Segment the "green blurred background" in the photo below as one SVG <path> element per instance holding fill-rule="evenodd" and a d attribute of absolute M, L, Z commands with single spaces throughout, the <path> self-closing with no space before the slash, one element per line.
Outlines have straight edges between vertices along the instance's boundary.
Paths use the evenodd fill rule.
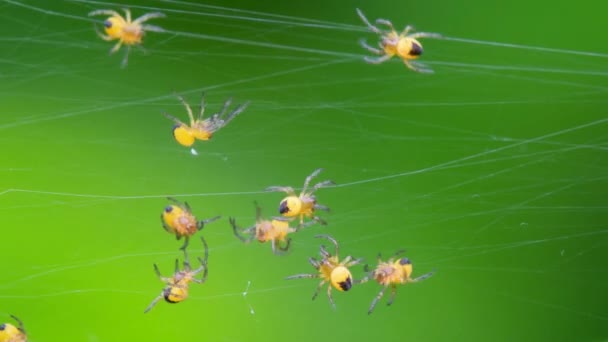
<path fill-rule="evenodd" d="M 444 341 L 497 340 L 605 341 L 608 337 L 607 284 L 608 203 L 606 198 L 608 54 L 604 32 L 608 3 L 597 1 L 555 1 L 494 3 L 483 1 L 216 1 L 203 4 L 186 1 L 142 1 L 127 4 L 89 1 L 13 1 L 0 1 L 0 200 L 3 270 L 0 274 L 0 316 L 7 322 L 11 313 L 24 320 L 31 341 L 318 341 L 323 340 Z M 317 280 L 283 280 L 288 275 L 315 271 L 306 260 L 318 254 L 320 233 L 332 234 L 341 244 L 341 254 L 365 258 L 372 266 L 379 251 L 387 256 L 404 247 L 414 266 L 414 277 L 436 269 L 436 275 L 421 283 L 401 286 L 392 307 L 380 302 L 371 316 L 366 309 L 381 287 L 372 281 L 344 293 L 333 292 L 338 309 L 331 309 L 324 291 L 311 302 Z M 262 192 L 270 184 L 300 187 L 305 177 L 318 167 L 325 168 L 318 180 L 333 179 L 339 186 L 318 191 L 319 202 L 332 208 L 326 227 L 314 226 L 295 235 L 290 255 L 274 257 L 268 244 L 243 244 L 231 234 L 229 215 L 245 227 L 255 222 L 254 200 L 261 204 L 267 217 L 275 214 L 282 194 Z M 169 194 L 189 202 L 200 219 L 220 214 L 224 217 L 202 230 L 210 246 L 209 279 L 204 285 L 191 285 L 191 298 L 175 306 L 161 302 L 145 316 L 142 312 L 163 287 L 151 267 L 155 262 L 168 277 L 181 244 L 163 230 L 158 219 Z M 481 40 L 482 45 L 456 40 L 424 40 L 424 61 L 437 72 L 429 76 L 412 72 L 396 59 L 381 65 L 366 65 L 358 39 L 376 40 L 354 13 L 359 6 L 371 20 L 385 16 L 399 28 L 408 24 L 453 38 Z M 250 108 L 208 142 L 196 143 L 197 157 L 172 139 L 170 122 L 160 113 L 165 111 L 185 120 L 187 114 L 172 93 L 181 93 L 194 107 L 205 89 L 210 114 L 232 95 L 236 104 L 251 100 Z M 88 11 L 101 8 L 119 9 L 128 6 L 136 17 L 148 11 L 164 11 L 168 18 L 149 21 L 170 32 L 147 34 L 142 49 L 132 49 L 127 69 L 119 68 L 125 49 L 109 57 L 110 44 L 96 37 Z M 191 241 L 191 256 L 203 252 L 199 239 Z M 523 44 L 530 47 L 512 48 L 491 42 Z M 352 267 L 355 278 L 363 276 L 362 266 Z M 541 51 L 533 47 L 564 49 L 560 52 Z M 597 55 L 568 53 L 573 50 L 593 52 Z"/>

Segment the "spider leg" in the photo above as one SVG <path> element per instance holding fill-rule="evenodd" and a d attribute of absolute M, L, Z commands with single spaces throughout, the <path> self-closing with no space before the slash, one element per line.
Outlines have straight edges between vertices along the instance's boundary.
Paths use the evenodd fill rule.
<path fill-rule="evenodd" d="M 421 32 L 417 32 L 407 36 L 410 38 L 415 38 L 413 39 L 424 38 L 433 38 L 440 39 L 444 37 L 442 35 L 437 33 Z"/>
<path fill-rule="evenodd" d="M 391 294 L 387 302 L 387 306 L 390 306 L 393 302 L 395 298 L 397 288 L 394 284 L 391 289 Z"/>
<path fill-rule="evenodd" d="M 364 258 L 357 258 L 359 259 L 355 259 L 346 263 L 345 264 L 346 267 L 349 267 L 360 264 L 362 261 L 363 263 Z M 346 257 L 352 259 L 352 257 L 350 256 Z"/>
<path fill-rule="evenodd" d="M 11 319 L 12 318 L 18 323 L 19 327 L 18 329 L 22 332 L 25 333 L 25 330 L 23 322 L 20 319 L 15 316 L 11 314 L 10 315 Z"/>
<path fill-rule="evenodd" d="M 298 274 L 290 276 L 289 276 L 284 279 L 288 280 L 297 279 L 302 279 L 306 278 L 307 279 L 314 278 L 318 278 L 321 276 L 318 274 Z"/>
<path fill-rule="evenodd" d="M 119 40 L 117 44 L 115 44 L 113 48 L 110 50 L 109 54 L 113 54 L 117 52 L 120 48 L 121 47 L 123 42 L 121 41 L 123 40 Z"/>
<path fill-rule="evenodd" d="M 204 283 L 206 281 L 208 274 L 208 269 L 206 260 L 204 260 L 199 257 L 198 259 L 201 264 L 201 266 L 194 271 L 193 270 L 193 279 L 192 277 L 193 282 L 200 284 Z M 200 278 L 194 278 L 194 276 L 203 271 L 204 269 L 203 276 Z"/>
<path fill-rule="evenodd" d="M 321 168 L 314 170 L 310 175 L 306 177 L 305 181 L 302 188 L 301 193 L 306 193 L 306 191 L 311 180 L 319 174 L 323 169 Z"/>
<path fill-rule="evenodd" d="M 329 180 L 325 180 L 314 185 L 312 189 L 309 192 L 309 194 L 311 194 L 321 188 L 331 186 L 336 184 L 333 181 Z"/>
<path fill-rule="evenodd" d="M 197 229 L 200 230 L 204 228 L 204 225 L 215 221 L 221 218 L 221 215 L 219 215 L 208 219 L 202 220 L 198 222 Z"/>
<path fill-rule="evenodd" d="M 117 38 L 111 37 L 101 32 L 97 26 L 98 25 L 93 25 L 94 28 L 96 33 L 99 37 L 105 41 L 111 41 Z"/>
<path fill-rule="evenodd" d="M 374 58 L 365 56 L 364 59 L 367 63 L 374 64 L 380 64 L 388 60 L 393 56 L 390 55 L 385 55 L 380 57 Z"/>
<path fill-rule="evenodd" d="M 205 100 L 205 92 L 202 92 L 201 100 L 200 104 L 200 108 L 198 118 L 197 122 L 198 121 L 202 121 L 204 116 L 204 113 L 206 105 Z"/>
<path fill-rule="evenodd" d="M 391 260 L 392 259 L 397 257 L 406 251 L 405 249 L 401 249 L 397 251 L 391 256 Z"/>
<path fill-rule="evenodd" d="M 167 232 L 171 232 L 170 228 L 165 222 L 164 217 L 163 219 L 163 214 L 161 214 L 160 217 L 161 222 L 163 227 Z"/>
<path fill-rule="evenodd" d="M 188 211 L 189 212 L 191 212 L 191 208 L 188 203 L 189 202 L 181 202 L 178 200 L 172 197 L 167 197 L 167 201 L 168 200 L 181 208 L 182 208 Z M 172 119 L 177 122 L 183 124 L 182 122 L 167 114 L 165 114 L 168 118 Z"/>
<path fill-rule="evenodd" d="M 163 18 L 167 16 L 163 13 L 159 12 L 152 12 L 143 15 L 139 17 L 132 22 L 135 24 L 139 24 L 151 19 L 156 18 Z"/>
<path fill-rule="evenodd" d="M 312 300 L 314 300 L 318 295 L 322 287 L 326 282 L 326 280 L 322 280 L 318 285 L 314 293 L 313 292 Z M 330 287 L 331 289 L 331 286 Z"/>
<path fill-rule="evenodd" d="M 327 294 L 329 301 L 335 311 L 336 307 L 336 306 L 332 296 L 332 286 L 328 286 Z"/>
<path fill-rule="evenodd" d="M 321 225 L 327 225 L 327 222 L 317 216 L 314 216 L 312 220 L 315 222 L 320 224 Z"/>
<path fill-rule="evenodd" d="M 117 12 L 113 10 L 101 9 L 100 10 L 96 10 L 88 13 L 88 16 L 105 15 L 114 16 L 112 17 L 117 17 L 121 18 L 122 16 Z"/>
<path fill-rule="evenodd" d="M 402 36 L 406 36 L 409 32 L 415 30 L 413 26 L 411 25 L 407 25 L 401 33 Z"/>
<path fill-rule="evenodd" d="M 213 116 L 217 115 L 217 117 L 222 118 L 226 112 L 228 108 L 232 102 L 232 97 L 229 97 L 224 103 L 220 111 Z"/>
<path fill-rule="evenodd" d="M 243 104 L 238 106 L 236 109 L 229 113 L 225 119 L 224 118 L 225 122 L 223 124 L 224 127 L 226 125 L 238 115 L 244 111 L 250 103 L 249 101 L 248 101 Z"/>
<path fill-rule="evenodd" d="M 309 262 L 314 268 L 318 270 L 320 268 L 320 264 L 315 258 L 311 257 L 310 256 L 308 260 Z"/>
<path fill-rule="evenodd" d="M 128 63 L 128 58 L 131 50 L 131 46 L 127 46 L 125 53 L 125 54 L 121 63 L 121 68 L 126 68 L 126 67 Z"/>
<path fill-rule="evenodd" d="M 183 97 L 178 94 L 175 94 L 178 99 L 186 109 L 190 120 L 191 126 L 194 126 L 195 122 L 192 110 L 188 103 L 187 103 Z"/>
<path fill-rule="evenodd" d="M 417 72 L 422 73 L 434 73 L 434 71 L 426 66 L 425 64 L 418 62 L 413 62 L 406 60 L 404 60 L 404 64 L 410 69 Z"/>
<path fill-rule="evenodd" d="M 339 255 L 339 246 L 336 240 L 330 236 L 328 235 L 316 235 L 313 237 L 318 238 L 324 238 L 329 240 L 334 244 L 335 248 L 335 254 L 333 255 Z"/>
<path fill-rule="evenodd" d="M 270 192 L 284 192 L 288 194 L 290 196 L 296 196 L 295 191 L 292 187 L 284 186 L 270 186 L 265 189 L 265 191 Z"/>
<path fill-rule="evenodd" d="M 368 27 L 370 30 L 378 34 L 382 34 L 382 31 L 370 23 L 364 15 L 362 11 L 358 8 L 356 9 L 357 13 L 362 20 Z"/>
<path fill-rule="evenodd" d="M 271 241 L 272 249 L 274 254 L 277 255 L 282 255 L 289 250 L 290 245 L 291 241 L 291 238 L 287 238 L 284 246 L 281 246 L 280 241 L 274 240 Z"/>
<path fill-rule="evenodd" d="M 145 31 L 150 32 L 155 32 L 162 33 L 166 31 L 161 27 L 154 25 L 144 24 L 146 25 L 142 25 L 142 29 Z"/>
<path fill-rule="evenodd" d="M 376 24 L 379 25 L 384 25 L 388 27 L 389 27 L 390 31 L 395 31 L 395 29 L 391 21 L 390 21 L 386 19 L 382 19 L 380 18 L 376 20 Z"/>
<path fill-rule="evenodd" d="M 146 313 L 150 311 L 158 302 L 159 301 L 164 298 L 164 290 L 163 293 L 155 298 L 144 311 L 144 313 Z"/>
<path fill-rule="evenodd" d="M 324 205 L 316 204 L 312 207 L 316 210 L 321 210 L 329 212 L 330 210 L 330 208 Z"/>
<path fill-rule="evenodd" d="M 173 121 L 178 125 L 182 126 L 186 126 L 187 128 L 187 125 L 180 120 L 173 116 L 165 112 L 163 112 L 163 115 L 169 119 Z"/>
<path fill-rule="evenodd" d="M 426 279 L 434 275 L 435 271 L 431 272 L 430 272 L 418 277 L 411 280 L 411 282 L 418 282 Z"/>
<path fill-rule="evenodd" d="M 125 21 L 128 23 L 132 22 L 131 21 L 131 13 L 129 9 L 125 8 L 123 10 L 125 13 Z"/>
<path fill-rule="evenodd" d="M 242 236 L 239 232 L 239 228 L 236 224 L 236 222 L 234 218 L 230 217 L 229 221 L 232 226 L 234 235 L 240 240 L 245 243 L 249 243 L 254 239 L 254 235 L 249 235 L 249 237 Z M 252 231 L 257 227 L 253 226 L 243 230 L 243 232 L 252 233 Z"/>
<path fill-rule="evenodd" d="M 382 50 L 369 46 L 366 41 L 363 37 L 359 42 L 362 47 L 371 52 L 375 54 L 382 55 L 385 53 Z"/>
<path fill-rule="evenodd" d="M 206 241 L 203 236 L 201 236 L 201 240 L 203 244 L 204 250 L 204 258 L 201 260 L 199 257 L 199 261 L 206 266 L 208 261 L 209 250 L 208 245 Z"/>
<path fill-rule="evenodd" d="M 185 252 L 187 247 L 189 244 L 189 236 L 184 236 L 185 240 L 184 243 L 179 249 L 184 251 Z"/>
<path fill-rule="evenodd" d="M 331 255 L 326 249 L 324 245 L 321 245 L 320 248 L 320 254 L 323 259 L 327 259 L 327 258 L 331 257 Z"/>
<path fill-rule="evenodd" d="M 375 307 L 378 301 L 383 297 L 384 293 L 388 286 L 385 286 L 378 294 L 373 300 L 368 310 L 368 314 L 371 314 Z"/>
<path fill-rule="evenodd" d="M 162 276 L 158 267 L 155 263 L 154 265 L 155 273 L 160 280 L 165 283 L 168 283 L 170 279 L 171 278 L 164 277 Z"/>

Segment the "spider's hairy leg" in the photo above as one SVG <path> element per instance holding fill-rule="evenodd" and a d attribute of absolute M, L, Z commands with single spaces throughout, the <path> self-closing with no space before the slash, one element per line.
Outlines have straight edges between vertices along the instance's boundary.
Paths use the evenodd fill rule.
<path fill-rule="evenodd" d="M 314 216 L 312 220 L 312 221 L 320 224 L 321 225 L 327 225 L 327 222 L 319 217 L 318 216 Z"/>
<path fill-rule="evenodd" d="M 372 47 L 366 43 L 368 42 L 363 38 L 359 40 L 360 45 L 367 50 L 375 54 L 379 55 L 383 55 L 384 53 L 382 50 Z"/>
<path fill-rule="evenodd" d="M 11 314 L 10 313 L 10 317 L 15 320 L 18 324 L 19 326 L 19 330 L 21 330 L 24 334 L 25 332 L 25 330 L 23 322 L 18 318 L 15 316 Z"/>
<path fill-rule="evenodd" d="M 387 306 L 390 306 L 393 302 L 395 298 L 397 288 L 396 285 L 392 285 L 391 288 L 391 294 L 387 302 Z"/>
<path fill-rule="evenodd" d="M 208 261 L 209 252 L 209 248 L 207 243 L 203 236 L 201 236 L 201 240 L 203 244 L 204 250 L 204 258 L 201 260 L 199 257 L 199 262 L 200 260 L 203 265 L 203 263 L 206 265 Z"/>
<path fill-rule="evenodd" d="M 192 281 L 196 283 L 201 284 L 205 282 L 208 276 L 208 266 L 206 261 L 199 257 L 197 258 L 201 264 L 197 269 L 193 271 L 192 276 L 193 276 Z M 204 271 L 203 275 L 200 279 L 194 278 L 199 272 Z"/>
<path fill-rule="evenodd" d="M 214 217 L 199 221 L 198 224 L 197 229 L 199 230 L 203 229 L 203 228 L 205 225 L 206 224 L 213 222 L 221 218 L 221 215 L 219 215 Z"/>
<path fill-rule="evenodd" d="M 326 187 L 335 185 L 335 183 L 333 181 L 329 180 L 325 180 L 314 185 L 312 189 L 309 192 L 309 194 L 311 194 L 323 187 Z"/>
<path fill-rule="evenodd" d="M 424 38 L 433 38 L 440 39 L 444 37 L 442 35 L 438 33 L 422 32 L 418 32 L 407 36 L 410 38 L 415 38 L 413 39 Z"/>
<path fill-rule="evenodd" d="M 195 121 L 194 119 L 192 110 L 190 106 L 181 95 L 177 94 L 174 94 L 186 109 L 190 120 L 190 125 L 193 126 L 194 126 Z"/>
<path fill-rule="evenodd" d="M 96 33 L 99 37 L 105 41 L 111 41 L 115 39 L 117 39 L 112 37 L 111 37 L 101 32 L 97 26 L 98 25 L 93 25 Z"/>
<path fill-rule="evenodd" d="M 314 293 L 313 292 L 312 300 L 316 300 L 315 299 L 318 295 L 321 289 L 326 282 L 326 280 L 322 280 L 318 285 Z M 331 286 L 330 287 L 331 289 Z"/>
<path fill-rule="evenodd" d="M 332 237 L 328 235 L 320 234 L 322 235 L 316 235 L 313 237 L 318 238 L 324 238 L 330 241 L 334 244 L 335 248 L 335 253 L 334 255 L 338 256 L 339 254 L 339 246 L 336 240 Z"/>
<path fill-rule="evenodd" d="M 128 58 L 131 50 L 131 46 L 130 45 L 126 47 L 126 49 L 125 54 L 121 63 L 121 68 L 126 68 L 128 64 Z"/>
<path fill-rule="evenodd" d="M 110 50 L 109 54 L 113 54 L 115 53 L 119 50 L 123 43 L 122 40 L 119 40 L 117 44 L 115 44 L 113 48 Z"/>
<path fill-rule="evenodd" d="M 275 239 L 271 240 L 271 244 L 272 250 L 275 255 L 284 255 L 288 250 L 290 246 L 291 241 L 291 237 L 286 239 L 286 244 L 283 246 L 281 246 L 280 241 L 279 241 Z"/>
<path fill-rule="evenodd" d="M 319 261 L 318 261 L 314 258 L 313 257 L 309 257 L 308 262 L 309 260 L 309 262 L 314 268 L 318 270 L 320 268 L 320 264 Z"/>
<path fill-rule="evenodd" d="M 206 108 L 205 97 L 205 93 L 203 90 L 201 97 L 199 113 L 197 120 L 198 121 L 202 121 L 204 116 L 205 106 Z"/>
<path fill-rule="evenodd" d="M 388 60 L 393 56 L 389 55 L 383 55 L 383 56 L 375 58 L 373 58 L 365 56 L 364 59 L 367 63 L 374 64 L 380 64 Z"/>
<path fill-rule="evenodd" d="M 373 311 L 377 303 L 384 295 L 384 293 L 388 286 L 385 286 L 378 294 L 373 300 L 368 310 L 368 314 L 371 314 Z"/>
<path fill-rule="evenodd" d="M 426 279 L 434 275 L 435 271 L 431 271 L 433 272 L 430 272 L 418 277 L 411 280 L 413 282 L 418 282 Z"/>
<path fill-rule="evenodd" d="M 356 11 L 358 15 L 362 20 L 368 27 L 370 30 L 378 34 L 382 34 L 382 31 L 370 23 L 361 10 L 357 8 Z"/>
<path fill-rule="evenodd" d="M 229 221 L 232 226 L 234 235 L 240 240 L 245 243 L 249 243 L 255 238 L 254 234 L 253 234 L 256 228 L 256 226 L 255 225 L 244 230 L 242 230 L 242 233 L 245 233 L 250 235 L 247 237 L 244 236 L 238 231 L 242 229 L 236 225 L 236 222 L 234 218 L 230 217 Z"/>
<path fill-rule="evenodd" d="M 405 249 L 401 249 L 397 251 L 389 258 L 393 259 L 397 257 L 406 251 Z"/>
<path fill-rule="evenodd" d="M 130 23 L 132 18 L 131 17 L 131 13 L 129 9 L 125 8 L 123 8 L 123 10 L 125 13 L 125 18 L 126 22 L 129 22 Z"/>
<path fill-rule="evenodd" d="M 418 62 L 413 62 L 406 60 L 404 60 L 404 64 L 410 69 L 417 72 L 422 73 L 434 73 L 434 71 L 426 66 L 425 64 Z"/>
<path fill-rule="evenodd" d="M 295 190 L 291 187 L 285 186 L 270 186 L 266 188 L 265 191 L 270 192 L 284 192 L 288 194 L 290 196 L 296 196 Z"/>
<path fill-rule="evenodd" d="M 408 35 L 409 32 L 415 30 L 415 28 L 411 25 L 407 25 L 401 33 L 402 36 L 404 36 Z"/>
<path fill-rule="evenodd" d="M 349 267 L 360 264 L 361 263 L 364 261 L 364 258 L 358 258 L 348 262 L 344 261 L 343 263 L 344 263 L 346 267 Z M 351 255 L 347 256 L 347 259 L 352 259 Z"/>
<path fill-rule="evenodd" d="M 139 17 L 132 22 L 135 24 L 139 24 L 151 19 L 158 18 L 163 18 L 167 16 L 164 13 L 160 12 L 152 12 L 143 15 Z"/>
<path fill-rule="evenodd" d="M 160 280 L 165 283 L 168 283 L 170 280 L 170 278 L 164 277 L 161 274 L 157 264 L 154 264 L 154 267 L 155 273 Z"/>
<path fill-rule="evenodd" d="M 376 20 L 376 24 L 380 25 L 384 25 L 388 27 L 389 27 L 390 31 L 395 31 L 395 29 L 391 21 L 384 19 L 380 18 Z"/>
<path fill-rule="evenodd" d="M 179 207 L 186 209 L 189 212 L 191 212 L 191 209 L 188 203 L 189 202 L 181 202 L 178 200 L 172 197 L 167 197 L 167 201 L 168 200 L 173 203 Z M 174 117 L 167 115 L 169 114 L 165 114 L 167 117 L 172 118 Z M 178 119 L 177 121 L 179 121 Z"/>
<path fill-rule="evenodd" d="M 150 311 L 158 302 L 159 301 L 164 297 L 164 291 L 163 293 L 155 298 L 144 311 L 144 313 L 146 313 Z"/>
<path fill-rule="evenodd" d="M 256 209 L 256 222 L 260 222 L 262 219 L 262 209 L 259 205 L 257 201 L 254 201 L 254 205 Z"/>
<path fill-rule="evenodd" d="M 88 16 L 104 15 L 108 15 L 113 17 L 122 18 L 122 16 L 117 12 L 113 10 L 101 9 L 99 10 L 95 10 L 88 13 Z"/>
<path fill-rule="evenodd" d="M 143 32 L 155 32 L 162 33 L 166 31 L 161 27 L 155 25 L 146 24 L 142 25 Z"/>
<path fill-rule="evenodd" d="M 286 280 L 299 279 L 307 279 L 314 278 L 318 278 L 321 276 L 318 274 L 298 274 L 290 276 L 289 276 L 285 278 Z"/>
<path fill-rule="evenodd" d="M 189 243 L 189 236 L 184 236 L 185 242 L 184 240 L 184 244 L 178 249 L 185 251 L 183 252 L 186 252 L 186 248 L 188 247 Z"/>
<path fill-rule="evenodd" d="M 320 248 L 320 254 L 323 259 L 327 259 L 331 257 L 331 255 L 326 249 L 324 245 L 321 245 Z"/>
<path fill-rule="evenodd" d="M 320 210 L 329 212 L 330 210 L 330 208 L 324 205 L 316 204 L 314 204 L 313 208 L 316 210 Z"/>
<path fill-rule="evenodd" d="M 232 103 L 232 97 L 229 97 L 224 103 L 221 109 L 218 113 L 214 114 L 216 115 L 220 118 L 224 118 L 223 117 L 231 103 Z"/>
<path fill-rule="evenodd" d="M 225 121 L 223 125 L 225 126 L 226 125 L 232 120 L 246 109 L 250 103 L 250 101 L 248 101 L 240 105 L 234 110 L 228 114 L 226 118 L 224 119 Z"/>
<path fill-rule="evenodd" d="M 317 168 L 319 169 L 314 170 L 310 175 L 306 177 L 305 181 L 302 188 L 301 193 L 306 193 L 306 191 L 308 187 L 311 180 L 319 174 L 319 173 L 324 170 L 321 168 Z"/>
<path fill-rule="evenodd" d="M 329 301 L 335 311 L 336 307 L 335 302 L 334 302 L 332 294 L 332 286 L 328 286 L 327 294 Z"/>
<path fill-rule="evenodd" d="M 165 112 L 161 113 L 166 117 L 171 120 L 176 124 L 180 126 L 188 127 L 187 126 L 187 125 L 180 120 L 173 116 Z"/>

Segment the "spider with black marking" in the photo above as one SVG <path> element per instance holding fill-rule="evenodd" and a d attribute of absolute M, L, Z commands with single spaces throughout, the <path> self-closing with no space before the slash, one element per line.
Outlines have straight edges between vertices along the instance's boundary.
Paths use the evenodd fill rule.
<path fill-rule="evenodd" d="M 379 56 L 375 58 L 364 56 L 365 61 L 371 64 L 379 64 L 389 60 L 395 55 L 401 58 L 406 66 L 413 71 L 424 73 L 432 73 L 433 71 L 420 62 L 414 62 L 423 52 L 422 44 L 417 40 L 420 38 L 442 38 L 440 34 L 435 33 L 421 32 L 411 33 L 414 29 L 412 25 L 407 25 L 401 33 L 398 33 L 391 22 L 385 19 L 377 19 L 375 24 L 387 26 L 389 30 L 382 30 L 370 23 L 360 9 L 356 9 L 359 16 L 369 29 L 380 36 L 379 49 L 368 45 L 365 39 L 360 40 L 361 46 L 367 50 Z"/>

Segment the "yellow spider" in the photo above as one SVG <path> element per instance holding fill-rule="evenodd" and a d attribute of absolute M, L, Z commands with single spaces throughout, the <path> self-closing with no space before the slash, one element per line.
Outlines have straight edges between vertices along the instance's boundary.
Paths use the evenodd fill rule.
<path fill-rule="evenodd" d="M 289 250 L 291 239 L 287 237 L 287 235 L 298 231 L 300 229 L 290 227 L 288 220 L 280 217 L 273 217 L 272 220 L 263 220 L 261 213 L 261 209 L 256 202 L 256 224 L 245 229 L 238 227 L 234 218 L 229 219 L 232 226 L 235 236 L 245 243 L 249 243 L 255 239 L 262 243 L 269 241 L 271 241 L 272 250 L 274 254 L 279 255 Z M 244 237 L 242 234 L 249 235 Z"/>
<path fill-rule="evenodd" d="M 306 178 L 302 189 L 299 195 L 296 195 L 295 191 L 292 187 L 282 186 L 271 186 L 265 189 L 268 191 L 278 191 L 287 193 L 288 196 L 281 201 L 279 207 L 279 212 L 283 217 L 292 218 L 298 216 L 300 217 L 300 222 L 299 227 L 302 227 L 304 223 L 304 217 L 312 218 L 310 219 L 321 224 L 326 224 L 326 222 L 317 216 L 314 215 L 315 210 L 320 210 L 329 211 L 329 207 L 318 204 L 316 198 L 313 193 L 320 188 L 336 184 L 333 181 L 329 180 L 317 183 L 309 191 L 308 188 L 310 181 L 320 173 L 323 169 L 319 168 Z"/>
<path fill-rule="evenodd" d="M 373 300 L 367 314 L 371 314 L 377 303 L 383 296 L 387 288 L 391 287 L 392 293 L 386 305 L 390 305 L 393 303 L 396 293 L 397 285 L 422 281 L 432 276 L 435 272 L 430 272 L 416 278 L 411 278 L 411 276 L 413 269 L 411 261 L 407 258 L 401 258 L 395 259 L 403 250 L 397 252 L 385 262 L 382 261 L 380 253 L 378 256 L 378 265 L 370 274 L 358 282 L 363 283 L 368 281 L 370 276 L 376 280 L 380 284 L 384 286 L 384 287 Z M 367 264 L 364 269 L 367 271 Z"/>
<path fill-rule="evenodd" d="M 158 12 L 147 13 L 132 21 L 131 14 L 129 9 L 124 9 L 125 15 L 124 19 L 118 12 L 111 10 L 103 9 L 90 12 L 88 16 L 103 15 L 111 16 L 104 21 L 104 25 L 105 35 L 96 29 L 98 36 L 106 41 L 119 40 L 117 44 L 110 50 L 110 54 L 117 52 L 123 44 L 127 46 L 127 51 L 122 62 L 122 67 L 126 66 L 128 62 L 128 57 L 131 45 L 140 45 L 146 31 L 159 32 L 165 32 L 162 28 L 154 25 L 142 24 L 146 21 L 155 18 L 162 18 L 166 16 L 162 13 Z"/>
<path fill-rule="evenodd" d="M 249 102 L 240 105 L 234 110 L 227 114 L 227 110 L 233 99 L 226 100 L 220 112 L 214 114 L 209 118 L 203 119 L 205 107 L 205 94 L 203 93 L 200 106 L 200 111 L 197 119 L 194 119 L 192 109 L 182 96 L 176 95 L 179 100 L 186 108 L 190 122 L 190 126 L 176 118 L 166 113 L 163 114 L 175 123 L 173 130 L 173 134 L 176 141 L 183 146 L 188 147 L 192 146 L 196 140 L 209 140 L 215 132 L 225 126 L 239 114 L 245 110 Z"/>
<path fill-rule="evenodd" d="M 389 30 L 384 31 L 371 24 L 364 15 L 361 10 L 356 9 L 359 16 L 371 31 L 379 35 L 381 39 L 379 43 L 380 49 L 369 46 L 363 38 L 360 42 L 361 46 L 371 52 L 381 56 L 376 58 L 368 57 L 364 57 L 365 61 L 372 64 L 379 64 L 384 62 L 396 55 L 401 58 L 407 67 L 414 71 L 424 73 L 432 73 L 433 71 L 421 63 L 411 61 L 418 58 L 423 52 L 422 44 L 416 39 L 421 38 L 441 38 L 441 34 L 423 32 L 409 33 L 415 29 L 409 25 L 400 33 L 397 33 L 393 25 L 389 20 L 383 19 L 377 19 L 375 24 L 388 26 Z"/>
<path fill-rule="evenodd" d="M 160 295 L 153 300 L 149 306 L 145 309 L 144 314 L 149 311 L 162 299 L 169 303 L 178 303 L 187 299 L 189 292 L 189 284 L 192 282 L 200 284 L 205 283 L 208 273 L 208 268 L 207 264 L 208 258 L 208 246 L 204 238 L 200 237 L 204 246 L 204 258 L 197 258 L 202 266 L 192 271 L 186 250 L 184 250 L 184 255 L 183 270 L 179 271 L 179 262 L 176 258 L 175 265 L 175 274 L 171 277 L 163 277 L 158 267 L 155 263 L 154 267 L 157 277 L 167 285 L 163 290 Z M 194 278 L 202 271 L 204 271 L 202 278 Z"/>
<path fill-rule="evenodd" d="M 173 198 L 167 197 L 168 200 L 175 204 L 167 205 L 161 215 L 161 221 L 164 229 L 168 232 L 175 235 L 177 240 L 180 240 L 183 236 L 186 240 L 180 249 L 185 250 L 188 245 L 190 237 L 203 228 L 205 224 L 218 220 L 222 216 L 219 216 L 199 221 L 196 218 L 192 213 L 190 206 L 187 202 L 182 203 Z"/>
<path fill-rule="evenodd" d="M 313 295 L 312 300 L 316 298 L 322 286 L 327 282 L 329 282 L 327 293 L 330 302 L 335 310 L 335 305 L 331 293 L 332 287 L 341 292 L 350 290 L 353 284 L 352 275 L 348 268 L 360 263 L 362 259 L 353 260 L 352 256 L 347 256 L 341 262 L 339 259 L 339 247 L 337 241 L 328 235 L 316 235 L 315 238 L 323 238 L 327 239 L 333 243 L 335 247 L 335 252 L 333 256 L 328 252 L 322 244 L 320 248 L 321 261 L 318 261 L 314 258 L 309 258 L 309 262 L 315 269 L 319 271 L 317 274 L 300 274 L 287 277 L 286 279 L 313 278 L 322 278 Z"/>
<path fill-rule="evenodd" d="M 11 315 L 12 318 L 18 323 L 18 327 L 15 326 L 9 323 L 5 323 L 0 325 L 0 342 L 27 342 L 27 338 L 23 323 L 15 316 Z"/>

